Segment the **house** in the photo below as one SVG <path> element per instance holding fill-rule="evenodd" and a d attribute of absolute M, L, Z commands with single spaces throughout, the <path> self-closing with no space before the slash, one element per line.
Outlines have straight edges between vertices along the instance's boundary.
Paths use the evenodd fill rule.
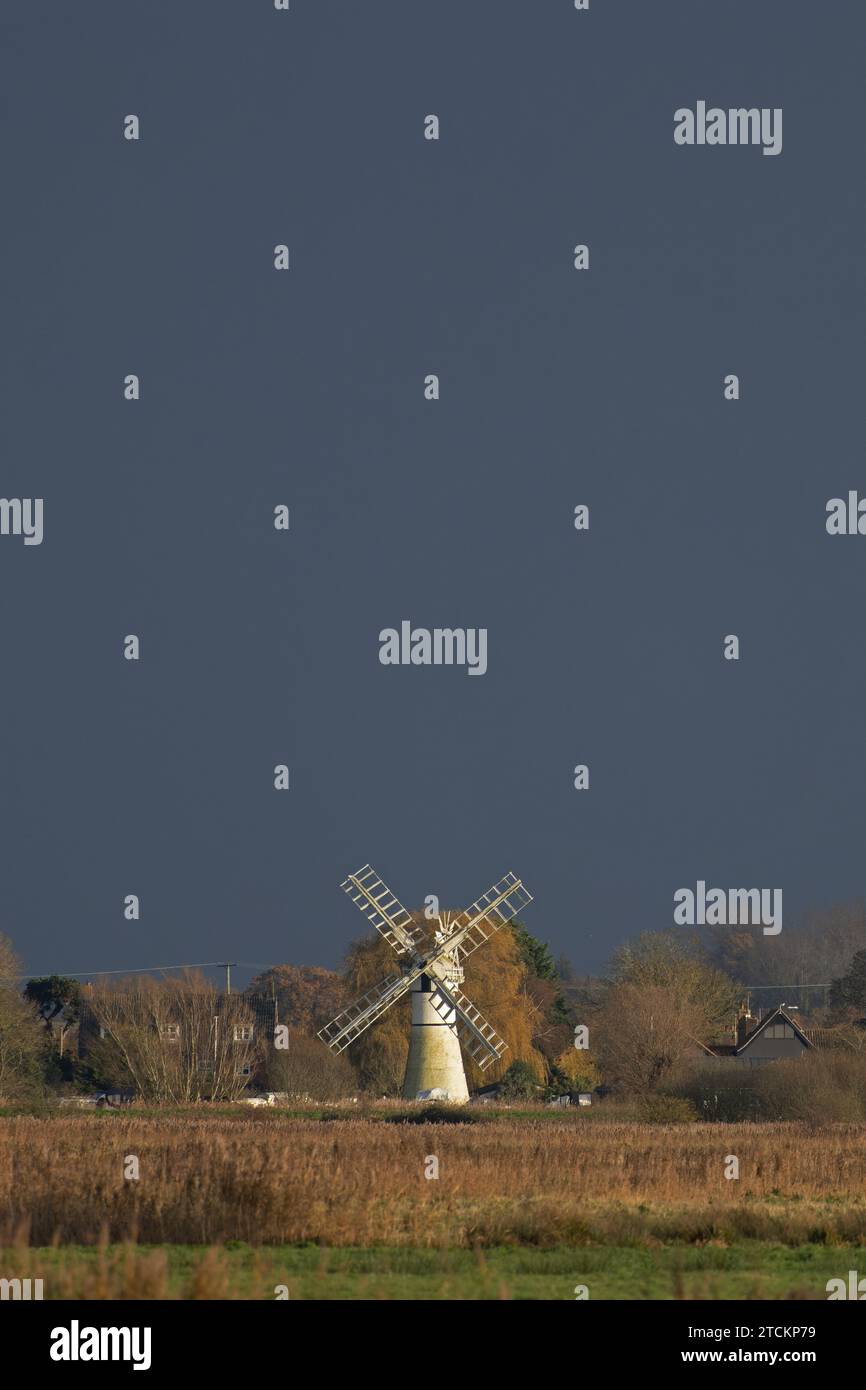
<path fill-rule="evenodd" d="M 228 1019 L 233 1042 L 250 1044 L 265 1034 L 272 1038 L 277 1018 L 275 1001 L 263 996 L 219 993 L 214 997 L 217 1017 L 225 1015 Z M 81 1004 L 79 1032 L 79 1053 L 83 1056 L 104 1033 L 93 1005 L 86 997 Z M 176 1020 L 171 1017 L 171 1005 L 169 1004 L 167 1017 L 154 1015 L 153 1025 L 165 1043 L 179 1042 L 182 1034 L 181 1014 Z"/>
<path fill-rule="evenodd" d="M 214 1038 L 227 1036 L 235 1062 L 235 1074 L 249 1086 L 264 1079 L 263 1063 L 268 1043 L 273 1040 L 277 1017 L 275 1000 L 261 996 L 218 993 L 208 1000 L 207 1014 L 183 1007 L 193 995 L 174 1000 L 169 996 L 154 996 L 156 1006 L 152 1010 L 145 1007 L 136 1012 L 134 1026 L 146 1028 L 160 1039 L 162 1047 L 178 1055 L 188 1055 L 188 1049 L 199 1056 L 198 1069 L 207 1073 L 213 1066 L 211 1059 L 216 1055 Z M 93 1049 L 107 1034 L 94 1007 L 86 997 L 82 1002 L 78 1036 L 78 1056 L 86 1063 L 93 1055 Z"/>
<path fill-rule="evenodd" d="M 786 1060 L 798 1058 L 818 1044 L 793 1018 L 782 1005 L 769 1012 L 756 1023 L 750 1014 L 742 1014 L 737 1022 L 737 1043 L 701 1045 L 704 1052 L 713 1059 L 731 1062 L 741 1066 L 761 1065 L 774 1060 Z"/>

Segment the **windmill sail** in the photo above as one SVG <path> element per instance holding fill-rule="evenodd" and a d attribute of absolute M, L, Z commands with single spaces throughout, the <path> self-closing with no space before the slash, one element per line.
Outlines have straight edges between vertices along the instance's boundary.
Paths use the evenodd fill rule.
<path fill-rule="evenodd" d="M 500 1060 L 508 1045 L 496 1032 L 470 1000 L 453 984 L 445 985 L 437 978 L 436 996 L 442 1000 L 441 1005 L 434 996 L 432 1007 L 443 1017 L 453 1010 L 458 1018 L 458 1029 L 466 1050 L 479 1067 L 483 1070 L 494 1062 Z"/>
<path fill-rule="evenodd" d="M 420 966 L 412 971 L 400 976 L 389 976 L 348 1006 L 317 1034 L 335 1053 L 341 1052 L 395 1003 L 407 993 L 415 981 L 423 972 Z"/>
<path fill-rule="evenodd" d="M 368 919 L 398 954 L 412 953 L 417 941 L 423 934 L 422 929 L 414 924 L 409 913 L 369 864 L 365 865 L 355 873 L 348 876 L 341 886 Z"/>
<path fill-rule="evenodd" d="M 511 871 L 468 908 L 457 916 L 453 924 L 452 936 L 458 959 L 465 958 L 492 936 L 498 930 L 509 922 L 532 901 L 532 896 L 516 876 Z"/>

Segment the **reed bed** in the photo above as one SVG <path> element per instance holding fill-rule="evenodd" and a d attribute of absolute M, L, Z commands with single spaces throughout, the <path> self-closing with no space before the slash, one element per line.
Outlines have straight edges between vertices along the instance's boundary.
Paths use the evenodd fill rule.
<path fill-rule="evenodd" d="M 392 1246 L 482 1248 L 489 1246 L 636 1245 L 682 1241 L 694 1244 L 760 1239 L 792 1244 L 856 1244 L 866 1240 L 866 1126 L 746 1125 L 549 1124 L 540 1118 L 477 1124 L 395 1124 L 361 1118 L 322 1120 L 265 1115 L 139 1116 L 134 1111 L 123 1115 L 16 1116 L 0 1119 L 0 1245 L 97 1244 L 101 1241 L 205 1246 L 240 1240 L 253 1245 Z M 724 1177 L 732 1154 L 739 1159 L 739 1179 Z M 138 1161 L 138 1180 L 127 1178 L 132 1157 Z M 426 1178 L 432 1157 L 438 1161 L 438 1178 Z"/>

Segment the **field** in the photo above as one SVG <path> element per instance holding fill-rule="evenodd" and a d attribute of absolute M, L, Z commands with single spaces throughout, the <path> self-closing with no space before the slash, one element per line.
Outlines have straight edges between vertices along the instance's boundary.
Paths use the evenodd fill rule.
<path fill-rule="evenodd" d="M 866 1265 L 866 1129 L 860 1125 L 741 1124 L 641 1124 L 553 1111 L 427 1113 L 384 1105 L 358 1110 L 301 1111 L 196 1108 L 190 1111 L 54 1112 L 0 1116 L 0 1277 L 42 1277 L 49 1297 L 271 1298 L 280 1285 L 291 1299 L 346 1298 L 574 1299 L 578 1284 L 593 1298 L 826 1298 L 826 1281 Z M 739 1177 L 727 1178 L 733 1156 L 739 1161 Z"/>

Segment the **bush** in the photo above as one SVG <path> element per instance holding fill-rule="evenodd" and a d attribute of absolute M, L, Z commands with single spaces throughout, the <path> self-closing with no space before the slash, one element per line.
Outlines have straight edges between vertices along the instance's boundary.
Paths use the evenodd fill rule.
<path fill-rule="evenodd" d="M 798 1059 L 770 1064 L 758 1069 L 755 1080 L 755 1090 L 761 1117 L 767 1119 L 798 1120 L 823 1124 L 837 1122 L 862 1122 L 866 1117 L 866 1057 L 851 1052 L 829 1051 L 810 1053 Z"/>
<path fill-rule="evenodd" d="M 384 1115 L 383 1123 L 408 1124 L 472 1124 L 486 1121 L 488 1117 L 464 1105 L 451 1105 L 441 1102 L 435 1102 L 420 1109 L 400 1111 L 393 1115 Z"/>
<path fill-rule="evenodd" d="M 347 1058 L 342 1054 L 336 1055 L 319 1039 L 289 1028 L 287 1050 L 272 1050 L 269 1055 L 266 1071 L 266 1083 L 269 1088 L 295 1097 L 304 1096 L 319 1101 L 337 1100 L 356 1093 L 358 1088 L 356 1075 Z"/>
<path fill-rule="evenodd" d="M 866 1121 L 866 1056 L 850 1051 L 811 1051 L 798 1058 L 768 1062 L 754 1067 L 722 1062 L 699 1067 L 682 1074 L 665 1088 L 665 1095 L 689 1102 L 699 1118 L 726 1123 L 749 1121 L 801 1121 L 819 1124 Z"/>
<path fill-rule="evenodd" d="M 665 1088 L 665 1094 L 687 1100 L 700 1119 L 725 1123 L 733 1123 L 758 1120 L 762 1112 L 755 1088 L 757 1071 L 738 1064 L 719 1061 L 684 1071 Z"/>
<path fill-rule="evenodd" d="M 701 1118 L 694 1106 L 686 1099 L 670 1095 L 657 1094 L 646 1097 L 641 1106 L 642 1118 L 647 1123 L 684 1123 L 693 1122 Z"/>
<path fill-rule="evenodd" d="M 508 1068 L 502 1080 L 500 1094 L 505 1100 L 530 1099 L 535 1098 L 539 1090 L 539 1083 L 534 1069 L 530 1063 L 522 1060 L 515 1060 Z"/>

